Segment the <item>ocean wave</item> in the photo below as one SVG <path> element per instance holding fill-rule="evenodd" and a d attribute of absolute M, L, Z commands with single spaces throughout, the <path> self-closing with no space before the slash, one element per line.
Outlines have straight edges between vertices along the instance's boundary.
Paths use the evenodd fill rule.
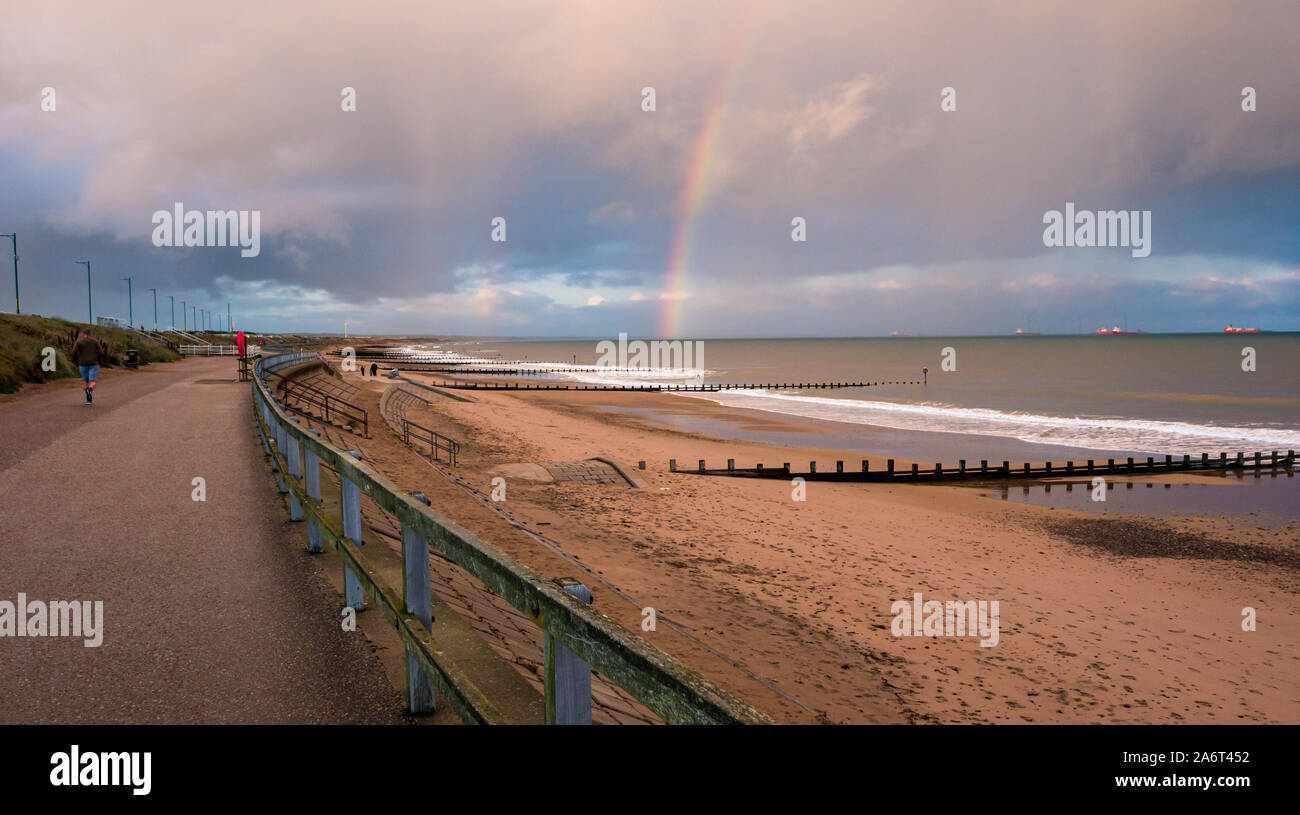
<path fill-rule="evenodd" d="M 903 430 L 933 431 L 1015 438 L 1022 441 L 1106 450 L 1126 450 L 1165 454 L 1186 454 L 1235 450 L 1243 451 L 1300 449 L 1300 431 L 1292 428 L 1224 426 L 1120 417 L 1058 416 L 924 403 L 901 403 L 818 397 L 768 391 L 742 390 L 711 393 L 706 397 L 721 404 L 811 418 Z"/>

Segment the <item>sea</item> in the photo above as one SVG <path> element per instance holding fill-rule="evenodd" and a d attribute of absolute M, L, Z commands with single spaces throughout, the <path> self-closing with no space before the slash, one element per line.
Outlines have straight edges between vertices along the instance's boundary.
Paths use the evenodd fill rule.
<path fill-rule="evenodd" d="M 542 374 L 545 379 L 591 384 L 769 384 L 821 382 L 925 382 L 831 389 L 753 388 L 685 396 L 822 423 L 851 440 L 856 425 L 896 431 L 905 439 L 913 432 L 982 438 L 995 461 L 998 453 L 1053 445 L 1067 451 L 1106 451 L 1148 455 L 1300 450 L 1300 333 L 1263 333 L 1247 335 L 1195 334 L 851 338 L 721 339 L 695 341 L 699 358 L 688 368 L 614 370 L 597 366 L 604 349 L 595 340 L 460 340 L 412 345 L 413 351 L 439 350 L 500 365 L 544 369 L 553 364 L 575 369 Z"/>

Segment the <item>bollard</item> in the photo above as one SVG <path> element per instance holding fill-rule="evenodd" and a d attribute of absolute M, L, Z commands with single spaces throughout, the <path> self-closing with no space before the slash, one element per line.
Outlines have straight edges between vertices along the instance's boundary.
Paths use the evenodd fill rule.
<path fill-rule="evenodd" d="M 869 460 L 863 459 L 862 462 L 862 473 L 869 473 Z"/>
<path fill-rule="evenodd" d="M 1073 460 L 1067 460 L 1065 467 L 1067 474 L 1072 474 L 1074 470 Z"/>
<path fill-rule="evenodd" d="M 966 459 L 959 459 L 959 477 L 965 477 L 966 471 Z"/>
<path fill-rule="evenodd" d="M 1184 469 L 1189 469 L 1191 466 L 1191 458 L 1189 454 L 1184 454 L 1183 458 L 1182 467 Z"/>
<path fill-rule="evenodd" d="M 1165 455 L 1165 468 L 1170 470 L 1173 466 L 1172 459 L 1172 455 Z"/>
<path fill-rule="evenodd" d="M 843 461 L 836 461 L 836 473 L 843 473 L 844 471 Z"/>
<path fill-rule="evenodd" d="M 359 486 L 340 473 L 344 536 L 353 542 L 359 548 L 363 546 L 361 527 L 360 498 Z M 364 590 L 359 580 L 353 573 L 349 564 L 345 561 L 344 567 L 345 577 L 345 604 L 357 611 L 362 611 L 365 607 Z M 348 454 L 360 461 L 360 452 L 351 449 Z"/>
<path fill-rule="evenodd" d="M 783 468 L 786 473 L 790 473 L 790 464 L 789 462 L 785 462 L 784 464 L 783 462 Z"/>
<path fill-rule="evenodd" d="M 1244 454 L 1238 451 L 1236 459 L 1236 467 L 1242 467 L 1244 462 Z"/>
<path fill-rule="evenodd" d="M 809 468 L 809 474 L 816 474 L 816 461 L 810 461 Z"/>
<path fill-rule="evenodd" d="M 1227 467 L 1227 456 L 1226 452 L 1221 452 L 1219 455 L 1219 465 L 1222 469 Z"/>
<path fill-rule="evenodd" d="M 699 472 L 704 472 L 706 468 L 705 461 L 706 460 L 702 459 L 698 461 L 698 468 Z"/>
<path fill-rule="evenodd" d="M 403 526 L 402 547 L 403 551 L 404 593 L 405 610 L 420 620 L 426 630 L 431 632 L 432 608 L 429 547 L 427 541 L 409 527 Z M 407 685 L 408 707 L 412 714 L 433 713 L 436 705 L 436 697 L 431 678 L 426 676 L 408 647 L 407 658 Z M 423 493 L 412 493 L 413 497 L 426 506 L 431 505 L 429 500 Z"/>
<path fill-rule="evenodd" d="M 321 504 L 319 456 L 309 448 L 305 448 L 304 453 L 305 464 L 304 483 L 307 495 L 319 508 Z M 308 552 L 313 553 L 323 552 L 322 538 L 320 530 L 314 517 L 308 519 Z M 308 431 L 315 436 L 319 436 L 319 432 L 313 429 Z"/>
<path fill-rule="evenodd" d="M 566 725 L 591 725 L 591 670 L 589 665 L 547 632 L 544 637 L 544 652 L 545 720 L 547 724 Z M 592 602 L 592 595 L 588 588 L 579 582 L 570 578 L 560 578 L 555 582 L 585 605 Z"/>
<path fill-rule="evenodd" d="M 895 464 L 893 459 L 887 459 L 887 474 L 891 477 L 894 473 L 894 464 Z"/>
<path fill-rule="evenodd" d="M 988 470 L 988 464 L 987 460 L 981 460 L 981 473 L 986 474 Z"/>
<path fill-rule="evenodd" d="M 1147 459 L 1147 467 L 1148 471 L 1153 470 L 1154 468 L 1154 458 L 1150 456 Z"/>
<path fill-rule="evenodd" d="M 934 469 L 934 474 L 936 478 L 942 478 L 942 463 L 936 463 Z"/>
<path fill-rule="evenodd" d="M 1134 468 L 1134 457 L 1127 457 L 1127 470 L 1131 472 Z"/>
<path fill-rule="evenodd" d="M 1261 464 L 1261 453 L 1257 451 L 1254 454 L 1254 466 L 1258 468 Z"/>
<path fill-rule="evenodd" d="M 676 472 L 677 468 L 676 459 L 670 459 L 669 462 L 670 472 Z"/>
<path fill-rule="evenodd" d="M 1010 468 L 1008 460 L 1003 460 L 1001 470 L 1004 476 L 1009 477 L 1010 475 Z"/>
<path fill-rule="evenodd" d="M 761 463 L 757 463 L 756 466 L 757 471 L 762 472 L 765 466 Z"/>
<path fill-rule="evenodd" d="M 646 468 L 646 462 L 645 460 L 641 460 L 639 461 L 638 462 L 638 469 L 643 470 L 647 469 Z"/>
<path fill-rule="evenodd" d="M 1027 462 L 1023 462 L 1023 471 L 1027 476 L 1030 472 L 1030 464 Z"/>
<path fill-rule="evenodd" d="M 735 467 L 734 463 L 734 459 L 729 458 L 727 461 L 727 467 L 728 471 L 734 471 Z"/>
<path fill-rule="evenodd" d="M 1052 473 L 1052 462 L 1048 460 L 1045 464 L 1045 475 L 1050 476 Z"/>
<path fill-rule="evenodd" d="M 915 479 L 918 475 L 918 464 L 914 463 L 911 466 L 911 476 Z"/>
<path fill-rule="evenodd" d="M 1089 459 L 1086 466 L 1087 472 L 1092 473 L 1094 470 L 1094 460 Z"/>
<path fill-rule="evenodd" d="M 298 441 L 297 437 L 286 429 L 286 455 L 289 474 L 296 481 L 300 481 L 302 476 Z M 303 520 L 304 515 L 303 509 L 295 494 L 290 493 L 289 497 L 290 515 L 290 522 Z M 292 421 L 298 422 L 298 418 L 293 416 Z"/>

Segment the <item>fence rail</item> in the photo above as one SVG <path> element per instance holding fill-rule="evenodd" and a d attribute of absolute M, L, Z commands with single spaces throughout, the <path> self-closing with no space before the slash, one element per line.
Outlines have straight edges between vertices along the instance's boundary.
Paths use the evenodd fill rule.
<path fill-rule="evenodd" d="M 300 404 L 310 405 L 323 411 L 323 418 L 328 422 L 341 418 L 346 423 L 357 422 L 362 425 L 364 437 L 369 437 L 368 424 L 368 411 L 340 397 L 303 382 L 282 379 L 280 386 L 284 401 L 294 400 Z"/>
<path fill-rule="evenodd" d="M 458 442 L 437 432 L 412 421 L 406 417 L 406 408 L 409 404 L 418 403 L 427 406 L 432 404 L 425 399 L 398 386 L 391 386 L 381 398 L 381 413 L 389 409 L 396 424 L 406 444 L 410 445 L 412 439 L 429 445 L 431 460 L 441 461 L 440 452 L 446 452 L 451 465 L 455 466 L 460 446 Z"/>
<path fill-rule="evenodd" d="M 193 356 L 238 356 L 238 347 L 233 345 L 216 345 L 206 344 L 204 345 L 180 345 L 176 348 L 182 355 Z"/>
<path fill-rule="evenodd" d="M 257 362 L 251 393 L 265 451 L 280 477 L 281 491 L 289 494 L 291 520 L 308 520 L 309 551 L 321 551 L 323 541 L 335 547 L 344 561 L 347 603 L 363 610 L 368 591 L 388 623 L 399 632 L 408 654 L 408 702 L 415 711 L 438 690 L 465 722 L 505 722 L 502 713 L 461 667 L 449 661 L 432 637 L 428 547 L 433 546 L 449 561 L 468 572 L 544 630 L 545 720 L 549 723 L 584 722 L 590 723 L 590 669 L 596 669 L 669 723 L 725 724 L 770 723 L 770 719 L 586 605 L 591 596 L 583 586 L 550 581 L 395 486 L 351 451 L 341 451 L 304 430 L 288 417 L 265 383 L 265 369 L 298 364 L 275 357 Z M 377 577 L 363 552 L 359 497 L 363 493 L 401 524 L 404 590 L 400 593 Z M 319 467 L 323 462 L 339 474 L 343 512 L 341 532 L 321 509 Z"/>

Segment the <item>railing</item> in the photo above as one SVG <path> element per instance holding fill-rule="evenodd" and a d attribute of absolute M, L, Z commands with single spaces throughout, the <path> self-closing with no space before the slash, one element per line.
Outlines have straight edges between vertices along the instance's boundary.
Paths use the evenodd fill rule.
<path fill-rule="evenodd" d="M 233 345 L 183 345 L 177 346 L 177 350 L 184 355 L 213 356 L 213 355 L 224 356 L 238 356 L 238 347 Z"/>
<path fill-rule="evenodd" d="M 363 428 L 363 435 L 368 437 L 368 411 L 346 400 L 303 382 L 283 380 L 280 385 L 284 401 L 294 400 L 301 404 L 311 405 L 323 411 L 323 417 L 327 422 L 340 418 L 346 423 L 359 422 Z"/>
<path fill-rule="evenodd" d="M 309 551 L 320 552 L 324 541 L 335 547 L 344 561 L 346 603 L 360 612 L 369 591 L 383 615 L 404 641 L 408 659 L 408 704 L 414 713 L 431 711 L 435 688 L 464 722 L 503 723 L 508 720 L 462 666 L 451 662 L 431 636 L 432 605 L 429 546 L 436 548 L 449 562 L 465 570 L 544 630 L 543 679 L 546 723 L 590 723 L 590 670 L 594 668 L 669 723 L 771 723 L 768 717 L 713 685 L 693 671 L 586 605 L 591 595 L 580 585 L 553 583 L 400 489 L 360 460 L 355 451 L 343 452 L 290 421 L 265 384 L 263 367 L 296 365 L 273 358 L 256 363 L 252 395 L 265 452 L 280 476 L 281 492 L 289 493 L 290 519 L 308 521 Z M 403 590 L 400 594 L 381 579 L 363 553 L 360 496 L 363 492 L 402 526 Z M 339 475 L 342 504 L 342 531 L 320 508 L 320 463 L 331 466 Z"/>
<path fill-rule="evenodd" d="M 440 452 L 447 452 L 450 465 L 455 466 L 460 444 L 454 440 L 410 420 L 405 415 L 407 405 L 416 402 L 429 406 L 428 401 L 397 386 L 393 386 L 381 398 L 381 414 L 387 406 L 392 408 L 393 418 L 397 423 L 404 441 L 409 445 L 412 439 L 430 445 L 430 459 L 440 461 Z"/>

